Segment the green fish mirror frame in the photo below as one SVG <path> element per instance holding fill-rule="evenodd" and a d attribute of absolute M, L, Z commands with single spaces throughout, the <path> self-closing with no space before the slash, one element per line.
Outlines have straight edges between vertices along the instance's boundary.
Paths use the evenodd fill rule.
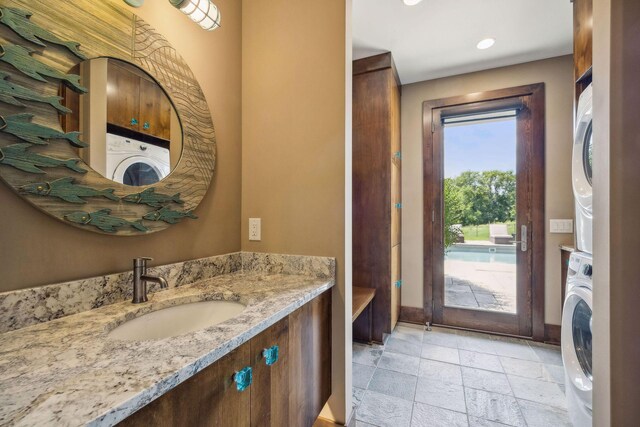
<path fill-rule="evenodd" d="M 0 7 L 0 178 L 22 197 L 36 207 L 68 224 L 87 230 L 114 235 L 139 235 L 159 231 L 179 222 L 184 218 L 195 219 L 194 211 L 205 195 L 212 179 L 216 160 L 215 133 L 211 116 L 204 94 L 189 67 L 166 39 L 123 5 L 87 0 L 64 2 L 45 0 L 35 3 L 28 0 L 6 0 Z M 183 143 L 180 161 L 170 175 L 158 183 L 145 187 L 132 187 L 120 184 L 103 177 L 78 157 L 78 148 L 88 147 L 91 143 L 87 136 L 76 132 L 64 132 L 61 124 L 72 111 L 73 106 L 64 104 L 59 89 L 61 83 L 78 94 L 88 91 L 79 76 L 67 72 L 84 60 L 100 57 L 115 58 L 132 64 L 150 74 L 162 87 L 171 100 L 182 125 Z"/>

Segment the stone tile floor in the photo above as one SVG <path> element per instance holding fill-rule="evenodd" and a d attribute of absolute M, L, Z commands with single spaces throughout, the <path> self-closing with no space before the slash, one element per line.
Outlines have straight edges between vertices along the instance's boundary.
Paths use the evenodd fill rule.
<path fill-rule="evenodd" d="M 428 331 L 418 326 L 399 323 L 385 346 L 353 344 L 353 395 L 357 427 L 446 427 L 455 426 L 488 427 L 512 426 L 547 427 L 571 426 L 567 416 L 562 361 L 559 347 L 482 334 L 438 328 Z"/>
<path fill-rule="evenodd" d="M 482 310 L 516 313 L 516 266 L 512 264 L 453 260 L 445 260 L 445 305 Z"/>

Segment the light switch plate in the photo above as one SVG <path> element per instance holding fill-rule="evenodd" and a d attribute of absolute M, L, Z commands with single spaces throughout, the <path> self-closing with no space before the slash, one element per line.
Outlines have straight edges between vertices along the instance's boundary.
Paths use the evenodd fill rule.
<path fill-rule="evenodd" d="M 550 219 L 550 233 L 573 233 L 574 229 L 573 228 L 573 219 Z"/>
<path fill-rule="evenodd" d="M 260 241 L 261 239 L 261 218 L 249 218 L 249 240 L 252 241 Z"/>

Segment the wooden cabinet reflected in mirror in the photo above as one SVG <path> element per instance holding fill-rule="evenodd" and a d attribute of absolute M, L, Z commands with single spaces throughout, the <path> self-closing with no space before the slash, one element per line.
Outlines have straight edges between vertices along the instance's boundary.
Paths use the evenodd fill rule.
<path fill-rule="evenodd" d="M 90 88 L 88 94 L 79 94 L 62 85 L 61 92 L 64 99 L 63 104 L 74 112 L 60 118 L 64 132 L 80 131 L 91 143 L 90 148 L 78 148 L 79 156 L 103 177 L 122 184 L 134 186 L 151 185 L 164 179 L 177 166 L 182 150 L 182 130 L 177 113 L 166 93 L 154 79 L 135 65 L 111 58 L 96 58 L 79 64 L 69 71 L 80 75 Z"/>

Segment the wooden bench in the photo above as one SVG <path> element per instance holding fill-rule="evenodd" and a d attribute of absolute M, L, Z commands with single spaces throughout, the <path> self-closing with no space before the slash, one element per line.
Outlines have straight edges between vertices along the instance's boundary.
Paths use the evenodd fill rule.
<path fill-rule="evenodd" d="M 374 299 L 376 290 L 372 288 L 352 287 L 352 322 L 355 322 L 364 311 L 367 310 L 366 317 L 368 334 L 367 343 L 371 343 L 372 341 L 373 318 L 372 313 L 372 300 Z M 354 340 L 358 340 L 358 337 L 354 336 Z"/>

